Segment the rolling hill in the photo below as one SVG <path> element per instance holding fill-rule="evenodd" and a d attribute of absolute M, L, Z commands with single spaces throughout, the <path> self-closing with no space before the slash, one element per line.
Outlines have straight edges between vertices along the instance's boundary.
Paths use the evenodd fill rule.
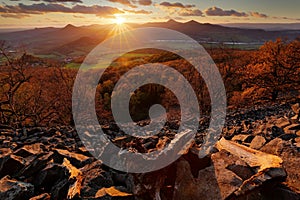
<path fill-rule="evenodd" d="M 115 25 L 93 25 L 77 27 L 70 24 L 62 28 L 46 27 L 48 28 L 39 28 L 22 31 L 0 33 L 0 40 L 6 40 L 15 50 L 20 45 L 29 52 L 38 55 L 53 55 L 62 58 L 69 56 L 79 56 L 87 54 L 91 50 L 99 43 L 105 39 L 111 32 Z M 200 23 L 193 20 L 185 23 L 178 22 L 173 20 L 170 20 L 166 22 L 162 22 L 139 24 L 128 24 L 127 26 L 131 28 L 150 27 L 158 27 L 172 29 L 188 35 L 201 43 L 214 43 L 225 42 L 248 43 L 256 43 L 261 44 L 266 41 L 270 40 L 274 40 L 279 37 L 290 39 L 294 39 L 300 36 L 300 30 L 267 31 L 262 29 L 244 28 L 229 27 L 205 23 Z"/>

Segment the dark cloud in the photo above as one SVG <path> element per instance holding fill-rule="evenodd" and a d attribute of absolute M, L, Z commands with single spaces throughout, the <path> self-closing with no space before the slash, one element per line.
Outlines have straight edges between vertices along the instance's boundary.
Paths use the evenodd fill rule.
<path fill-rule="evenodd" d="M 65 6 L 61 4 L 46 4 L 42 3 L 38 4 L 27 5 L 20 3 L 19 2 L 18 6 L 5 6 L 8 7 L 10 12 L 22 13 L 35 14 L 50 12 L 61 12 L 72 13 L 73 11 L 73 9 Z"/>
<path fill-rule="evenodd" d="M 185 5 L 181 3 L 177 2 L 178 3 L 163 2 L 159 4 L 161 6 L 171 8 L 191 8 L 196 6 L 194 5 L 188 5 L 190 4 Z"/>
<path fill-rule="evenodd" d="M 257 12 L 250 12 L 250 16 L 260 18 L 266 18 L 269 17 L 265 14 L 264 14 Z"/>
<path fill-rule="evenodd" d="M 107 0 L 110 2 L 117 3 L 127 6 L 134 8 L 136 8 L 138 7 L 134 5 L 128 0 Z"/>
<path fill-rule="evenodd" d="M 233 10 L 224 10 L 220 8 L 216 7 L 212 7 L 205 10 L 205 14 L 208 16 L 226 16 L 243 17 L 248 17 L 249 15 L 244 12 L 240 12 Z"/>
<path fill-rule="evenodd" d="M 116 8 L 115 8 L 108 6 L 102 6 L 94 5 L 92 6 L 76 5 L 72 7 L 67 7 L 63 5 L 59 4 L 46 4 L 42 3 L 38 4 L 26 5 L 20 3 L 17 5 L 13 5 L 15 6 L 8 5 L 0 6 L 0 14 L 39 14 L 55 12 L 68 13 L 94 14 L 98 16 L 105 17 L 106 17 L 110 16 L 114 14 L 119 14 L 124 13 L 124 12 Z"/>
<path fill-rule="evenodd" d="M 126 11 L 130 13 L 139 14 L 151 14 L 152 12 L 151 11 L 141 10 L 128 10 L 124 9 L 124 11 Z"/>
<path fill-rule="evenodd" d="M 178 12 L 179 16 L 203 16 L 203 12 L 201 10 L 197 9 L 192 10 L 190 9 L 184 9 Z"/>
<path fill-rule="evenodd" d="M 186 4 L 178 3 L 180 2 L 174 3 L 167 2 L 163 2 L 158 5 L 155 6 L 158 6 L 163 10 L 167 11 L 169 15 L 176 15 L 184 17 L 189 16 L 203 16 L 203 12 L 201 10 L 197 9 L 195 5 Z"/>
<path fill-rule="evenodd" d="M 152 4 L 152 0 L 137 0 L 136 2 L 141 5 L 146 6 L 148 6 Z"/>

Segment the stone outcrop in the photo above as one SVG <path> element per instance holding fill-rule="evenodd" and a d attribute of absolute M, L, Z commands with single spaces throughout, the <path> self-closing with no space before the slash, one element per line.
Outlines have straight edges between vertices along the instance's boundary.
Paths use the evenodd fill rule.
<path fill-rule="evenodd" d="M 203 119 L 194 143 L 177 161 L 166 167 L 157 171 L 141 174 L 131 174 L 117 171 L 106 166 L 91 156 L 82 144 L 75 130 L 70 127 L 42 128 L 37 127 L 17 130 L 7 129 L 0 129 L 0 199 L 10 199 L 14 200 L 23 199 L 39 200 L 60 199 L 153 199 L 161 200 L 200 199 L 285 199 L 292 200 L 300 199 L 300 174 L 299 170 L 300 156 L 300 138 L 299 103 L 290 107 L 282 106 L 271 108 L 235 112 L 228 115 L 222 136 L 209 155 L 200 159 L 198 155 L 205 133 L 205 127 L 209 120 Z M 168 122 L 160 133 L 150 138 L 136 138 L 127 136 L 113 124 L 104 127 L 106 134 L 117 145 L 128 148 L 135 152 L 145 153 L 163 149 L 166 144 L 172 144 L 179 122 Z"/>

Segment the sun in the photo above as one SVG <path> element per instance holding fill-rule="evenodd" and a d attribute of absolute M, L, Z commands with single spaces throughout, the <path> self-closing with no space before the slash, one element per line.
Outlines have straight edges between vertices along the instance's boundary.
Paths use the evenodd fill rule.
<path fill-rule="evenodd" d="M 126 20 L 125 18 L 118 16 L 116 16 L 114 22 L 116 23 L 114 24 L 120 25 L 124 24 Z"/>

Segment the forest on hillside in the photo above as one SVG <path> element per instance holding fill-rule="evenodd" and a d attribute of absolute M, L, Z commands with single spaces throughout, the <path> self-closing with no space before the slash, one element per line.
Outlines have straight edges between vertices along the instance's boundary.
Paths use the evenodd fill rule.
<path fill-rule="evenodd" d="M 22 51 L 19 57 L 14 53 L 9 52 L 6 43 L 2 41 L 0 45 L 1 58 L 0 89 L 0 126 L 5 127 L 12 127 L 16 128 L 38 126 L 72 125 L 72 95 L 73 85 L 78 69 L 65 67 L 65 63 L 34 57 Z M 256 106 L 279 104 L 285 102 L 294 102 L 300 99 L 300 38 L 290 42 L 280 39 L 267 42 L 257 50 L 239 50 L 220 45 L 220 46 L 206 49 L 218 67 L 223 79 L 227 95 L 228 111 Z M 201 111 L 205 114 L 210 114 L 210 98 L 205 83 L 198 72 L 186 61 L 177 55 L 167 52 L 145 49 L 128 56 L 124 55 L 113 62 L 105 71 L 98 85 L 95 96 L 97 116 L 101 124 L 109 123 L 112 118 L 110 105 L 113 88 L 123 74 L 136 66 L 147 63 L 162 63 L 179 71 L 189 82 L 196 93 Z M 151 105 L 159 103 L 163 105 L 169 113 L 177 113 L 179 105 L 172 92 L 162 86 L 151 84 L 140 88 L 132 95 L 130 103 L 130 113 L 135 121 L 143 120 L 149 118 L 148 111 Z"/>

